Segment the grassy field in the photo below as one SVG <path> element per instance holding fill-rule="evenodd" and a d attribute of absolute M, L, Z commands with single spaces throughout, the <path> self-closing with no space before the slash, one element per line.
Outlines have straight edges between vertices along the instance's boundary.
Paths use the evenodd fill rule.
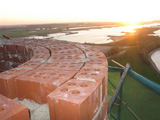
<path fill-rule="evenodd" d="M 111 61 L 112 59 L 120 63 L 125 66 L 128 62 L 129 63 L 132 69 L 143 76 L 145 76 L 147 78 L 160 84 L 160 75 L 153 70 L 153 68 L 145 64 L 141 57 L 139 55 L 140 47 L 138 46 L 132 46 L 134 47 L 130 47 L 126 52 L 121 55 L 112 57 L 108 59 L 108 61 L 110 66 L 117 66 L 112 62 Z"/>
<path fill-rule="evenodd" d="M 59 32 L 59 29 L 47 30 L 33 30 L 36 32 L 29 31 L 22 29 L 13 29 L 9 30 L 4 30 L 0 31 L 0 38 L 4 38 L 3 37 L 2 35 L 6 35 L 10 37 L 10 38 L 23 37 L 29 36 L 32 35 L 40 35 L 44 36 L 51 33 L 55 33 Z"/>
<path fill-rule="evenodd" d="M 158 112 L 160 107 L 159 103 L 160 99 L 160 96 L 152 91 L 148 88 L 141 84 L 135 79 L 128 75 L 127 76 L 125 80 L 121 91 L 120 91 L 111 111 L 110 115 L 112 114 L 116 119 L 131 120 L 135 120 L 138 118 L 144 120 L 149 120 L 153 119 L 155 120 L 159 119 L 160 116 Z M 118 66 L 111 62 L 112 59 L 118 62 L 124 66 L 128 63 L 131 65 L 132 70 L 153 81 L 160 84 L 160 74 L 153 69 L 152 65 L 148 63 L 145 59 L 149 60 L 149 52 L 150 52 L 160 46 L 159 41 L 160 43 L 160 39 L 159 37 L 149 36 L 147 35 L 158 29 L 148 28 L 144 28 L 137 30 L 136 34 L 131 34 L 125 39 L 120 41 L 107 44 L 107 46 L 118 47 L 122 47 L 126 46 L 128 47 L 124 53 L 120 54 L 121 50 L 117 50 L 117 52 L 112 52 L 113 50 L 112 48 L 110 53 L 114 53 L 108 58 L 109 66 Z M 120 72 L 108 72 L 108 103 L 110 102 L 116 88 L 120 79 Z M 107 58 L 108 57 L 108 53 L 106 53 Z"/>
<path fill-rule="evenodd" d="M 33 30 L 18 29 L 4 30 L 0 31 L 0 38 L 4 38 L 3 37 L 2 35 L 6 35 L 10 37 L 11 38 L 22 37 L 26 37 L 31 35 L 35 35 L 46 36 L 48 34 L 62 32 L 64 28 L 57 28 L 59 29 L 45 30 L 35 30 L 31 31 Z M 84 28 L 74 29 L 71 31 L 77 30 L 75 31 L 81 30 L 96 29 L 100 29 L 100 27 L 91 27 L 93 28 L 90 27 L 88 28 Z M 74 28 L 73 26 L 72 28 Z"/>
<path fill-rule="evenodd" d="M 131 35 L 127 38 L 123 40 L 116 42 L 110 43 L 107 45 L 114 46 L 129 46 L 129 48 L 122 54 L 115 55 L 108 58 L 109 66 L 116 66 L 115 64 L 111 62 L 112 59 L 116 61 L 125 66 L 127 62 L 128 63 L 130 64 L 132 69 L 143 76 L 147 78 L 160 84 L 160 74 L 157 72 L 155 70 L 152 66 L 152 65 L 148 63 L 149 57 L 149 52 L 150 52 L 158 47 L 160 47 L 160 39 L 159 37 L 149 36 L 148 37 L 148 33 L 152 33 L 152 32 L 157 29 L 153 28 L 144 28 L 137 30 L 137 34 Z M 146 54 L 143 55 L 143 54 L 144 50 Z"/>
<path fill-rule="evenodd" d="M 117 118 L 121 118 L 123 120 L 136 120 L 135 114 L 139 119 L 144 120 L 152 120 L 150 119 L 158 120 L 160 116 L 158 112 L 160 107 L 159 100 L 160 102 L 160 96 L 144 86 L 145 85 L 140 84 L 137 80 L 133 78 L 129 75 L 127 75 L 125 80 L 124 81 L 122 89 L 119 94 L 111 111 L 112 115 Z M 113 85 L 116 87 L 119 81 L 120 77 L 120 72 L 109 72 L 108 75 L 109 80 L 108 85 L 108 100 L 110 103 L 112 97 L 115 90 L 115 88 L 111 85 Z M 135 115 L 132 114 L 134 113 Z M 120 108 L 119 106 L 120 104 Z"/>

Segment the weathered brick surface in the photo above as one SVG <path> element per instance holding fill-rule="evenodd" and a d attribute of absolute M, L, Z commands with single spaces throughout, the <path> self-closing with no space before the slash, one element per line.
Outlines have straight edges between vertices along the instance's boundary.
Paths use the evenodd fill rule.
<path fill-rule="evenodd" d="M 6 53 L 6 50 L 5 45 L 1 44 L 0 45 L 0 53 Z"/>
<path fill-rule="evenodd" d="M 0 53 L 0 61 L 4 60 L 3 59 L 3 53 Z"/>
<path fill-rule="evenodd" d="M 3 59 L 1 60 L 7 61 L 11 61 L 12 59 L 12 58 L 11 54 L 3 54 Z"/>
<path fill-rule="evenodd" d="M 16 45 L 6 45 L 7 54 L 8 53 L 13 54 L 17 54 L 17 50 Z"/>
<path fill-rule="evenodd" d="M 21 46 L 17 45 L 17 53 L 21 55 L 25 56 L 26 50 L 25 46 Z"/>
<path fill-rule="evenodd" d="M 16 54 L 12 55 L 12 60 L 11 61 L 16 63 L 20 63 L 21 61 L 21 56 L 20 56 Z"/>
<path fill-rule="evenodd" d="M 26 48 L 27 52 L 26 55 L 28 58 L 32 58 L 33 54 L 33 50 L 28 48 Z"/>
<path fill-rule="evenodd" d="M 49 52 L 42 57 L 38 57 L 38 54 L 36 58 L 30 61 L 28 61 L 28 63 L 23 63 L 29 59 L 31 59 L 27 56 L 25 56 L 25 52 L 26 54 L 28 51 L 26 48 L 26 47 L 18 45 L 19 46 L 8 44 L 10 45 L 6 44 L 8 45 L 4 45 L 6 51 L 3 53 L 3 57 L 1 61 L 0 62 L 0 69 L 3 71 L 7 70 L 9 71 L 7 71 L 0 74 L 0 90 L 0 94 L 4 95 L 10 98 L 14 98 L 18 96 L 17 95 L 15 85 L 15 78 L 23 74 L 32 70 L 33 69 L 38 67 L 39 66 L 48 59 L 49 55 Z M 36 50 L 40 50 L 39 49 L 43 50 L 47 50 L 46 48 L 38 47 L 36 47 Z M 29 52 L 32 52 L 34 50 L 30 49 L 31 50 L 33 50 Z M 15 50 L 16 52 L 13 51 Z M 16 68 L 14 69 L 11 68 Z M 11 70 L 8 69 L 13 69 Z M 30 57 L 32 57 L 31 55 Z M 36 57 L 36 54 L 35 55 Z M 23 65 L 20 65 L 21 64 Z M 19 65 L 21 66 L 18 66 Z"/>
<path fill-rule="evenodd" d="M 3 64 L 5 65 L 1 65 L 0 69 L 2 69 L 4 71 L 14 68 L 23 63 L 29 60 L 30 60 L 33 55 L 33 50 L 25 47 L 26 46 L 22 46 L 13 44 L 9 43 L 11 44 L 0 44 L 0 62 L 1 62 L 0 64 L 4 63 Z"/>
<path fill-rule="evenodd" d="M 17 67 L 21 64 L 19 63 L 13 62 L 11 66 L 13 68 Z"/>
<path fill-rule="evenodd" d="M 9 70 L 11 67 L 10 62 L 6 61 L 0 61 L 0 69 L 5 70 Z"/>

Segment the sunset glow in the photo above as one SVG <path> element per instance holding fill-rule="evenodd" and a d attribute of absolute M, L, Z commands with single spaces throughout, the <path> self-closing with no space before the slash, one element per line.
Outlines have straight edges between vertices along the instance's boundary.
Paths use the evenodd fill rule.
<path fill-rule="evenodd" d="M 50 23 L 71 22 L 99 22 L 116 21 L 114 22 L 120 21 L 127 22 L 133 25 L 140 21 L 160 20 L 160 16 L 158 16 L 156 11 L 159 11 L 159 4 L 158 0 L 147 1 L 143 0 L 136 0 L 132 1 L 124 0 L 81 0 L 78 1 L 72 0 L 45 0 L 41 1 L 37 0 L 28 0 L 24 1 L 20 0 L 3 0 L 2 2 L 1 0 L 0 13 L 0 25 L 21 24 L 31 24 Z"/>

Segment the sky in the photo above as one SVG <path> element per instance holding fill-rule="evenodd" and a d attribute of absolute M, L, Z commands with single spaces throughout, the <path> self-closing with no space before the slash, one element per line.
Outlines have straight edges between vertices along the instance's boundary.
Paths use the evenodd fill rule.
<path fill-rule="evenodd" d="M 28 24 L 55 23 L 76 22 L 108 22 L 108 21 L 112 22 L 117 22 L 121 21 L 125 22 L 134 23 L 141 21 L 145 21 L 160 20 L 160 16 L 159 13 L 160 9 L 159 0 L 1 0 L 0 5 L 0 25 L 7 25 Z"/>

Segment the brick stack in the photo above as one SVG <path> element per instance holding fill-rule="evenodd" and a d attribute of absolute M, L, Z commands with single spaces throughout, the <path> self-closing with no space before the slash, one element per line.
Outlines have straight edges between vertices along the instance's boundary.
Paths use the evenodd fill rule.
<path fill-rule="evenodd" d="M 107 71 L 108 65 L 107 60 L 104 54 L 100 51 L 90 46 L 85 45 L 78 43 L 73 43 L 64 41 L 52 40 L 48 39 L 44 40 L 40 40 L 36 39 L 26 40 L 22 38 L 12 39 L 12 43 L 3 45 L 0 46 L 0 59 L 2 64 L 7 67 L 0 68 L 5 72 L 0 73 L 0 94 L 13 99 L 13 98 L 17 97 L 21 100 L 25 99 L 29 99 L 41 104 L 47 103 L 48 102 L 51 120 L 65 120 L 67 119 L 88 120 L 95 119 L 93 120 L 107 119 L 106 113 L 107 111 Z M 17 63 L 14 67 L 2 62 L 8 62 Z"/>

